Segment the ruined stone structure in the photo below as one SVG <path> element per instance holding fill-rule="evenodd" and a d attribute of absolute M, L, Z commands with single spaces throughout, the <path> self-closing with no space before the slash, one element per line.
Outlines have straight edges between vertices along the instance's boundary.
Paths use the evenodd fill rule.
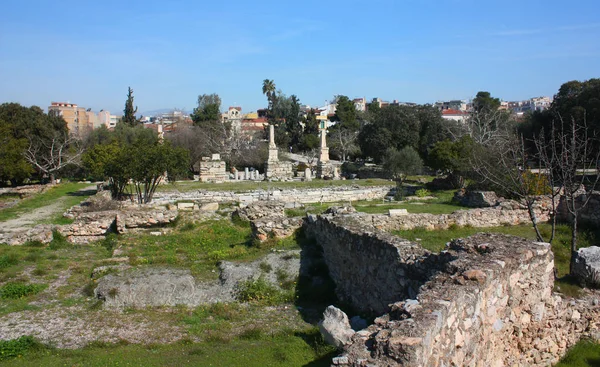
<path fill-rule="evenodd" d="M 253 202 L 274 200 L 289 203 L 309 203 L 332 202 L 350 202 L 362 200 L 380 200 L 387 196 L 393 195 L 394 185 L 388 186 L 375 186 L 373 187 L 345 186 L 309 189 L 257 190 L 239 193 L 230 191 L 210 191 L 170 192 L 166 191 L 156 192 L 152 202 L 157 205 L 173 203 L 179 201 L 192 201 L 201 203 L 210 202 L 228 203 L 239 202 L 248 204 Z"/>
<path fill-rule="evenodd" d="M 262 242 L 266 241 L 269 238 L 283 238 L 291 236 L 295 231 L 303 225 L 303 219 L 300 217 L 288 218 L 285 213 L 285 203 L 278 201 L 268 201 L 264 202 L 257 202 L 237 209 L 234 214 L 242 219 L 250 222 L 254 238 Z"/>
<path fill-rule="evenodd" d="M 220 182 L 230 179 L 226 171 L 226 163 L 222 161 L 219 154 L 214 154 L 210 157 L 202 157 L 202 159 L 194 165 L 194 170 L 199 172 L 198 180 L 202 182 Z"/>
<path fill-rule="evenodd" d="M 269 142 L 268 159 L 265 165 L 265 179 L 270 180 L 285 180 L 293 178 L 293 168 L 291 162 L 285 162 L 279 161 L 278 156 L 278 150 L 275 144 L 274 133 L 274 126 L 269 124 Z"/>
<path fill-rule="evenodd" d="M 453 241 L 445 252 L 432 254 L 416 245 L 380 231 L 355 214 L 342 215 L 334 211 L 330 214 L 308 217 L 306 232 L 320 244 L 339 298 L 358 310 L 380 314 L 372 325 L 355 333 L 332 363 L 336 366 L 545 366 L 553 364 L 582 336 L 597 337 L 600 311 L 597 298 L 568 302 L 552 294 L 554 261 L 549 244 L 532 242 L 512 236 L 481 234 L 462 240 Z"/>

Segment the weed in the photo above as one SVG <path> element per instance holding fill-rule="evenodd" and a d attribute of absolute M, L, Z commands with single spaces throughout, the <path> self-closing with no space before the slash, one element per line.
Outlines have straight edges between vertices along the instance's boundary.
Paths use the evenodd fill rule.
<path fill-rule="evenodd" d="M 32 349 L 40 347 L 40 345 L 33 337 L 29 336 L 23 336 L 17 339 L 7 340 L 0 340 L 0 361 L 22 356 Z"/>
<path fill-rule="evenodd" d="M 36 276 L 42 276 L 47 274 L 48 273 L 47 269 L 40 266 L 36 267 L 32 272 L 32 274 Z"/>
<path fill-rule="evenodd" d="M 115 298 L 119 293 L 119 292 L 118 288 L 112 288 L 108 291 L 108 295 L 113 298 Z"/>
<path fill-rule="evenodd" d="M 240 339 L 245 340 L 259 340 L 264 337 L 265 332 L 259 327 L 257 326 L 253 326 L 248 329 L 244 330 L 239 336 Z"/>
<path fill-rule="evenodd" d="M 265 273 L 268 273 L 272 271 L 272 266 L 266 262 L 262 261 L 259 265 L 260 270 Z"/>
<path fill-rule="evenodd" d="M 41 258 L 41 251 L 37 250 L 30 251 L 29 254 L 24 257 L 24 260 L 30 262 L 38 262 Z"/>
<path fill-rule="evenodd" d="M 187 222 L 182 226 L 180 230 L 185 232 L 186 231 L 191 231 L 195 229 L 196 229 L 196 224 L 192 222 Z"/>
<path fill-rule="evenodd" d="M 431 196 L 431 192 L 429 190 L 425 189 L 418 189 L 420 190 L 416 190 L 415 195 L 420 198 L 427 197 L 427 196 Z"/>
<path fill-rule="evenodd" d="M 255 302 L 263 304 L 272 305 L 293 301 L 293 294 L 290 292 L 283 292 L 279 290 L 262 277 L 255 280 L 249 279 L 238 284 L 236 297 L 238 301 L 245 302 Z"/>
<path fill-rule="evenodd" d="M 94 291 L 96 287 L 96 285 L 93 280 L 90 280 L 82 289 L 82 294 L 88 297 L 94 297 Z"/>
<path fill-rule="evenodd" d="M 42 242 L 38 240 L 29 240 L 24 243 L 23 246 L 30 247 L 44 247 L 47 245 Z"/>
<path fill-rule="evenodd" d="M 105 238 L 100 241 L 100 245 L 105 248 L 110 253 L 108 254 L 112 254 L 114 249 L 117 247 L 118 243 L 118 239 L 117 234 L 113 233 L 109 233 L 109 234 L 105 236 Z"/>
<path fill-rule="evenodd" d="M 52 234 L 53 238 L 49 245 L 49 249 L 54 250 L 56 250 L 70 247 L 72 246 L 62 234 L 56 230 L 53 230 Z"/>
<path fill-rule="evenodd" d="M 27 284 L 16 282 L 11 282 L 13 283 L 8 283 L 1 287 L 0 288 L 0 299 L 17 299 L 33 295 L 38 293 L 48 286 L 45 284 Z"/>
<path fill-rule="evenodd" d="M 18 256 L 14 254 L 9 254 L 1 256 L 0 257 L 0 269 L 2 269 L 10 267 L 10 266 L 18 264 L 19 260 Z"/>

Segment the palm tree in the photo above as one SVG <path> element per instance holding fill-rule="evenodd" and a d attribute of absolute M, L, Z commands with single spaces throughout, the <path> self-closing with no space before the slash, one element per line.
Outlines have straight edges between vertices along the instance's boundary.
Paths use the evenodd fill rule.
<path fill-rule="evenodd" d="M 273 99 L 275 95 L 276 86 L 273 80 L 265 79 L 263 82 L 262 91 L 265 96 L 266 94 L 269 104 L 269 110 L 271 110 L 273 103 Z"/>

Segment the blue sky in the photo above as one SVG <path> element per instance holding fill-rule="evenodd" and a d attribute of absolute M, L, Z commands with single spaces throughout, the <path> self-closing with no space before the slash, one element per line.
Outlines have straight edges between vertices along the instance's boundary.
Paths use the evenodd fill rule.
<path fill-rule="evenodd" d="M 225 106 L 241 105 L 246 112 L 267 105 L 261 92 L 262 80 L 269 77 L 287 95 L 296 94 L 304 104 L 318 105 L 338 94 L 361 97 L 429 103 L 442 99 L 469 98 L 484 89 L 505 101 L 554 94 L 563 82 L 600 77 L 600 4 L 599 0 L 547 1 L 421 0 L 373 1 L 152 1 L 65 1 L 3 0 L 0 15 L 0 101 L 47 107 L 51 101 L 69 101 L 94 110 L 106 109 L 118 114 L 122 112 L 128 86 L 132 86 L 139 112 L 161 108 L 194 108 L 198 94 L 219 93 Z"/>

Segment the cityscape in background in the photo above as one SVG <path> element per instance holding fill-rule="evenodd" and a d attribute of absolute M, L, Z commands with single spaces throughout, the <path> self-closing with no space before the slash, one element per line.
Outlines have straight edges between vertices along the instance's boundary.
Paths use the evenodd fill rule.
<path fill-rule="evenodd" d="M 87 135 L 94 129 L 102 127 L 112 130 L 121 119 L 122 114 L 114 114 L 109 111 L 101 110 L 97 113 L 89 109 L 70 102 L 51 102 L 48 111 L 62 117 L 66 122 L 70 133 L 82 137 Z M 266 108 L 248 112 L 244 112 L 242 106 L 230 106 L 226 111 L 221 113 L 221 123 L 229 122 L 235 131 L 247 134 L 252 134 L 263 130 L 268 124 Z M 165 133 L 173 131 L 179 127 L 193 124 L 190 114 L 186 111 L 174 109 L 170 111 L 153 114 L 149 116 L 141 115 L 139 120 L 148 128 L 158 130 L 158 125 L 162 125 Z M 541 96 L 519 101 L 501 101 L 499 110 L 508 111 L 518 119 L 526 113 L 547 110 L 553 101 L 553 97 Z M 464 122 L 472 110 L 472 100 L 458 100 L 438 101 L 432 104 L 440 110 L 444 119 Z M 302 104 L 301 115 L 306 116 L 311 113 L 315 114 L 317 120 L 324 123 L 328 128 L 336 123 L 331 119 L 335 114 L 337 107 L 335 100 L 317 107 Z M 416 103 L 394 100 L 390 102 L 377 97 L 370 100 L 364 97 L 352 99 L 357 111 L 366 112 L 370 103 L 374 103 L 381 107 L 392 105 L 416 106 Z"/>

